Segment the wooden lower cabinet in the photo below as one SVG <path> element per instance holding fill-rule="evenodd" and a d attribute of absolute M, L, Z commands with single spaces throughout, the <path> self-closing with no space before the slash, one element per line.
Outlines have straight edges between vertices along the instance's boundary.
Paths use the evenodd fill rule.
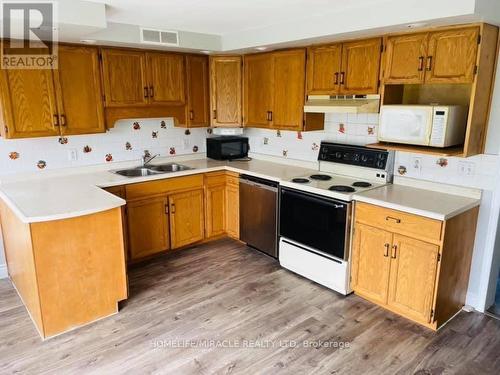
<path fill-rule="evenodd" d="M 214 186 L 207 186 L 206 191 L 206 238 L 216 237 L 225 234 L 226 230 L 226 209 L 225 205 L 226 195 L 226 186 L 224 182 L 223 184 L 216 185 Z"/>
<path fill-rule="evenodd" d="M 382 304 L 387 303 L 388 287 L 390 265 L 389 250 L 392 240 L 392 234 L 384 230 L 360 224 L 356 226 L 355 249 L 355 257 L 353 261 L 352 274 L 352 284 L 357 292 L 368 297 L 372 300 Z"/>
<path fill-rule="evenodd" d="M 204 236 L 204 209 L 203 205 L 204 199 L 203 189 L 199 189 L 190 191 L 171 194 L 168 199 L 170 215 L 170 224 L 171 246 L 173 249 L 181 247 L 203 240 Z"/>
<path fill-rule="evenodd" d="M 226 198 L 225 202 L 226 206 L 226 232 L 229 237 L 239 240 L 240 236 L 240 222 L 239 217 L 240 213 L 239 204 L 239 179 L 237 174 L 228 173 L 227 177 L 226 192 Z"/>
<path fill-rule="evenodd" d="M 434 290 L 436 278 L 439 249 L 439 246 L 396 234 L 394 234 L 392 242 L 391 255 L 391 265 L 389 285 L 388 306 L 398 311 L 404 315 L 423 322 L 431 322 Z"/>
<path fill-rule="evenodd" d="M 169 230 L 168 201 L 167 196 L 159 196 L 159 197 L 143 199 L 127 203 L 127 210 L 129 245 L 130 256 L 132 260 L 138 259 L 170 249 Z"/>
<path fill-rule="evenodd" d="M 422 224 L 420 232 L 413 224 L 420 221 L 425 223 L 432 219 L 423 218 L 419 216 L 364 203 L 357 202 L 355 210 L 354 239 L 352 251 L 351 274 L 351 286 L 355 293 L 396 313 L 435 330 L 452 318 L 464 305 L 468 282 L 478 211 L 478 206 L 450 219 L 441 222 L 440 235 L 436 238 L 435 233 Z M 380 219 L 382 214 L 390 225 L 385 225 Z"/>

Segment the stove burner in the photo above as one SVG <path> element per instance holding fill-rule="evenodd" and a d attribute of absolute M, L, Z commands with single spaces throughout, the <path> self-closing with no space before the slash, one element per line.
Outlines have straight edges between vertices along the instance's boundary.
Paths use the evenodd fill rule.
<path fill-rule="evenodd" d="M 305 178 L 293 178 L 291 181 L 295 183 L 306 183 L 310 182 L 309 179 Z"/>
<path fill-rule="evenodd" d="M 356 190 L 352 187 L 343 185 L 332 185 L 334 186 L 330 186 L 329 189 L 330 191 L 345 192 L 353 192 Z"/>
<path fill-rule="evenodd" d="M 322 174 L 314 174 L 310 176 L 311 179 L 316 180 L 327 181 L 331 179 L 332 177 L 328 175 Z"/>
<path fill-rule="evenodd" d="M 368 182 L 360 181 L 356 182 L 355 181 L 352 185 L 352 186 L 357 187 L 362 187 L 364 188 L 372 186 L 372 184 Z"/>

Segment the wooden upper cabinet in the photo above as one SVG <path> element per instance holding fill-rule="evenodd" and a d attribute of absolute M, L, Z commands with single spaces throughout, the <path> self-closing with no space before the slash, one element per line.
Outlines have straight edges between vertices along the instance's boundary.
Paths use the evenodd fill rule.
<path fill-rule="evenodd" d="M 241 126 L 242 122 L 242 112 L 241 110 L 242 102 L 241 98 L 242 94 L 242 60 L 241 56 L 216 56 L 210 58 L 210 98 L 211 120 L 211 126 L 218 127 L 230 126 L 228 127 Z"/>
<path fill-rule="evenodd" d="M 130 255 L 132 260 L 139 259 L 163 251 L 168 250 L 170 246 L 169 235 L 169 219 L 167 211 L 168 204 L 168 200 L 166 196 L 150 197 L 145 199 L 127 202 L 127 213 Z"/>
<path fill-rule="evenodd" d="M 274 81 L 273 60 L 273 54 L 268 53 L 257 54 L 244 56 L 244 100 L 243 104 L 244 118 L 244 126 L 268 127 L 272 119 L 271 116 L 273 105 L 273 87 Z"/>
<path fill-rule="evenodd" d="M 341 64 L 342 70 L 340 74 L 340 94 L 374 94 L 378 93 L 378 87 L 382 40 L 380 37 L 374 39 L 364 40 L 344 43 L 342 47 L 342 62 Z"/>
<path fill-rule="evenodd" d="M 59 110 L 59 120 L 61 127 L 61 133 L 68 135 L 79 134 L 100 133 L 105 131 L 103 102 L 98 52 L 97 48 L 68 46 L 60 45 L 58 52 L 58 69 L 54 72 Z"/>
<path fill-rule="evenodd" d="M 2 102 L 1 108 L 2 110 L 3 125 L 1 133 L 6 138 L 18 138 L 52 136 L 59 134 L 58 115 L 53 78 L 53 70 L 4 69 L 0 71 L 0 79 Z"/>
<path fill-rule="evenodd" d="M 430 32 L 426 65 L 426 76 L 425 81 L 428 83 L 471 83 L 474 79 L 478 46 L 479 27 L 455 29 L 444 31 Z"/>
<path fill-rule="evenodd" d="M 308 48 L 307 75 L 307 94 L 337 94 L 339 89 L 339 83 L 341 67 L 342 44 L 335 44 L 333 45 L 312 47 Z"/>
<path fill-rule="evenodd" d="M 409 83 L 407 84 L 423 83 L 424 79 L 424 70 L 427 47 L 428 34 L 424 33 L 414 34 L 388 37 L 386 41 L 386 48 L 384 74 L 385 83 L 400 84 Z"/>
<path fill-rule="evenodd" d="M 273 90 L 273 105 L 271 115 L 272 126 L 275 128 L 301 130 L 303 123 L 303 109 L 305 97 L 305 84 L 306 54 L 304 49 L 300 49 L 274 53 L 272 68 L 274 69 Z"/>
<path fill-rule="evenodd" d="M 378 303 L 383 304 L 387 303 L 388 293 L 388 285 L 390 269 L 390 248 L 392 244 L 392 233 L 369 226 L 357 223 L 355 232 L 353 252 L 352 275 L 352 287 L 358 293 Z"/>
<path fill-rule="evenodd" d="M 204 193 L 203 189 L 198 189 L 190 191 L 177 193 L 169 195 L 170 215 L 170 231 L 172 248 L 176 248 L 184 246 L 203 240 L 204 236 Z"/>
<path fill-rule="evenodd" d="M 148 91 L 149 102 L 152 104 L 185 104 L 185 67 L 184 56 L 181 54 L 159 53 L 147 53 Z"/>
<path fill-rule="evenodd" d="M 146 56 L 143 52 L 115 49 L 103 49 L 102 52 L 105 98 L 105 104 L 109 107 L 138 106 L 147 105 L 149 102 L 149 85 L 147 81 L 146 62 Z"/>
<path fill-rule="evenodd" d="M 187 115 L 188 126 L 193 127 L 200 127 L 209 126 L 209 83 L 208 60 L 208 56 L 192 55 L 188 55 L 186 58 L 187 80 L 187 98 L 188 104 L 187 109 L 188 117 Z"/>
<path fill-rule="evenodd" d="M 436 279 L 439 247 L 422 241 L 395 234 L 393 244 L 391 251 L 391 266 L 389 288 L 388 306 L 413 319 L 427 323 L 431 323 L 431 310 L 433 305 L 434 293 Z"/>

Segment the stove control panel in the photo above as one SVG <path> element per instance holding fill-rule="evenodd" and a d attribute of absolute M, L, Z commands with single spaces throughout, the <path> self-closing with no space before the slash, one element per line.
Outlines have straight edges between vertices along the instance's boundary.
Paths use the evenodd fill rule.
<path fill-rule="evenodd" d="M 385 170 L 386 168 L 389 157 L 389 152 L 383 150 L 373 149 L 362 146 L 347 145 L 327 142 L 322 142 L 320 148 L 318 158 L 319 161 L 326 161 L 364 167 Z"/>

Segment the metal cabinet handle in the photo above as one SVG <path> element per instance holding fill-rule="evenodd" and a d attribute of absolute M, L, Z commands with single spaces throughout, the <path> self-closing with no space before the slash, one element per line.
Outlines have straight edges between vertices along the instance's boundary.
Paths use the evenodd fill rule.
<path fill-rule="evenodd" d="M 217 119 L 217 111 L 215 108 L 213 111 L 213 119 Z"/>
<path fill-rule="evenodd" d="M 392 259 L 396 259 L 397 255 L 397 245 L 394 245 L 392 246 L 393 252 L 391 252 L 391 257 Z"/>
<path fill-rule="evenodd" d="M 61 126 L 65 127 L 66 125 L 66 118 L 65 114 L 61 114 L 63 115 L 60 115 L 61 122 Z"/>
<path fill-rule="evenodd" d="M 148 88 L 146 85 L 144 88 L 144 98 L 148 98 L 149 94 L 148 93 Z"/>
<path fill-rule="evenodd" d="M 172 202 L 170 212 L 173 214 L 175 214 L 175 204 L 173 203 Z"/>
<path fill-rule="evenodd" d="M 389 251 L 390 245 L 391 244 L 387 243 L 383 246 L 385 247 L 384 257 L 388 257 L 389 255 Z"/>
<path fill-rule="evenodd" d="M 345 72 L 341 72 L 340 75 L 340 84 L 343 85 L 345 84 Z"/>
<path fill-rule="evenodd" d="M 339 82 L 339 72 L 335 72 L 334 75 L 334 83 L 336 86 Z"/>
<path fill-rule="evenodd" d="M 401 219 L 396 218 L 389 216 L 387 216 L 386 219 L 386 221 L 392 220 L 396 222 L 397 223 L 401 223 Z"/>
<path fill-rule="evenodd" d="M 167 214 L 168 216 L 169 212 L 169 208 L 168 204 L 165 204 L 165 214 Z"/>
<path fill-rule="evenodd" d="M 59 117 L 58 114 L 55 114 L 53 115 L 54 123 L 53 122 L 54 126 L 59 127 L 60 125 L 59 121 Z"/>
<path fill-rule="evenodd" d="M 149 94 L 152 99 L 154 96 L 154 86 L 151 85 L 149 88 Z"/>
<path fill-rule="evenodd" d="M 433 58 L 432 56 L 428 56 L 427 59 L 427 65 L 426 69 L 427 71 L 431 71 L 432 69 L 432 58 Z"/>
<path fill-rule="evenodd" d="M 273 119 L 273 112 L 271 111 L 269 111 L 269 121 L 272 121 Z"/>
<path fill-rule="evenodd" d="M 194 112 L 195 111 L 191 110 L 189 112 L 189 118 L 190 120 L 194 120 Z"/>
<path fill-rule="evenodd" d="M 424 56 L 420 56 L 419 59 L 418 71 L 423 71 L 424 60 Z"/>

